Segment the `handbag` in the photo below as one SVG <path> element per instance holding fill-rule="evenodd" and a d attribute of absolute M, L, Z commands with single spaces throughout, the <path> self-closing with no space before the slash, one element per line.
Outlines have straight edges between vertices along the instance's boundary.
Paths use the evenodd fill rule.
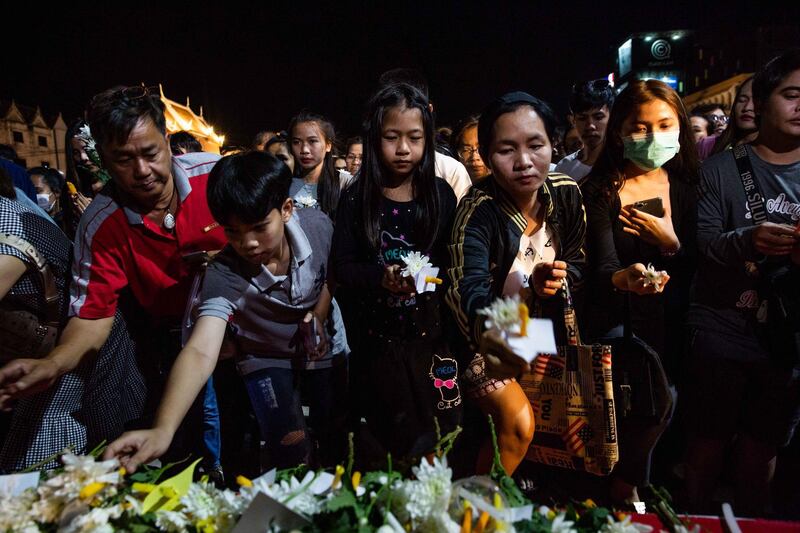
<path fill-rule="evenodd" d="M 756 268 L 752 270 L 757 272 L 758 280 L 757 290 L 761 303 L 756 316 L 757 324 L 756 328 L 757 334 L 773 361 L 784 367 L 793 367 L 800 361 L 800 268 L 788 261 L 765 258 L 756 264 Z M 732 150 L 752 218 L 757 226 L 768 221 L 767 211 L 764 204 L 764 197 L 745 146 L 741 144 Z"/>
<path fill-rule="evenodd" d="M 519 381 L 532 406 L 535 419 L 535 433 L 525 458 L 535 462 L 604 476 L 609 474 L 619 459 L 619 455 L 611 361 L 612 355 L 611 346 L 602 344 L 586 345 L 581 344 L 574 307 L 567 282 L 560 293 L 564 300 L 564 319 L 568 344 L 559 347 L 556 355 L 540 355 L 533 362 L 532 371 L 522 376 Z"/>
<path fill-rule="evenodd" d="M 16 358 L 40 358 L 46 356 L 55 345 L 59 335 L 60 317 L 60 298 L 53 273 L 45 258 L 40 255 L 34 246 L 24 239 L 15 235 L 0 233 L 0 243 L 13 247 L 25 256 L 28 269 L 37 273 L 44 288 L 44 319 L 32 312 L 21 308 L 12 295 L 7 295 L 0 305 L 0 359 L 3 363 Z"/>
<path fill-rule="evenodd" d="M 609 345 L 615 355 L 612 374 L 618 419 L 620 426 L 629 420 L 638 421 L 659 425 L 672 415 L 674 404 L 674 398 L 670 384 L 659 354 L 643 340 L 633 335 L 630 320 L 630 302 L 628 297 L 625 301 L 624 324 L 624 332 L 622 337 L 607 337 L 599 339 L 600 343 Z"/>

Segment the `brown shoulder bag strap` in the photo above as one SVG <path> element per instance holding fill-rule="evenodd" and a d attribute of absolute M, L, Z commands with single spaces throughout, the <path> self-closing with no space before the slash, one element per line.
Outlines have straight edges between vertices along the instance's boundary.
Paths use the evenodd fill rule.
<path fill-rule="evenodd" d="M 32 244 L 18 236 L 5 233 L 0 233 L 0 243 L 5 244 L 14 248 L 21 252 L 28 260 L 28 269 L 36 271 L 39 275 L 45 291 L 44 297 L 46 314 L 45 321 L 48 325 L 55 327 L 59 327 L 59 318 L 60 314 L 59 303 L 59 296 L 58 291 L 52 271 L 45 258 L 41 256 Z"/>

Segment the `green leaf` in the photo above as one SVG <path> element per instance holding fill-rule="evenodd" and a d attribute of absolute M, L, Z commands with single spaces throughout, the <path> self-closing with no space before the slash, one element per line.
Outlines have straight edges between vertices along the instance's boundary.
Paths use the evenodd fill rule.
<path fill-rule="evenodd" d="M 326 503 L 326 510 L 330 512 L 335 512 L 348 507 L 356 508 L 357 502 L 355 496 L 351 491 L 340 491 L 338 494 L 329 499 Z"/>
<path fill-rule="evenodd" d="M 300 464 L 295 467 L 287 469 L 279 470 L 276 473 L 276 482 L 289 481 L 293 477 L 301 481 L 305 476 L 309 469 L 307 464 Z"/>
<path fill-rule="evenodd" d="M 345 470 L 348 479 L 352 479 L 353 472 L 354 458 L 354 452 L 355 454 L 354 445 L 354 436 L 353 432 L 348 432 L 348 453 L 347 462 Z M 352 482 L 351 487 L 352 489 Z"/>
<path fill-rule="evenodd" d="M 491 414 L 488 418 L 494 453 L 494 458 L 492 467 L 490 473 L 490 478 L 496 482 L 505 496 L 509 506 L 514 507 L 522 506 L 531 503 L 524 495 L 514 480 L 508 475 L 503 466 L 500 457 L 499 447 L 495 427 Z"/>
<path fill-rule="evenodd" d="M 607 522 L 607 518 L 610 513 L 608 509 L 600 507 L 596 507 L 592 508 L 586 508 L 584 513 L 579 518 L 575 517 L 568 517 L 568 519 L 575 521 L 576 525 L 591 531 L 599 531 Z"/>
<path fill-rule="evenodd" d="M 148 524 L 144 524 L 135 523 L 127 525 L 131 533 L 149 533 L 157 530 L 156 528 Z"/>

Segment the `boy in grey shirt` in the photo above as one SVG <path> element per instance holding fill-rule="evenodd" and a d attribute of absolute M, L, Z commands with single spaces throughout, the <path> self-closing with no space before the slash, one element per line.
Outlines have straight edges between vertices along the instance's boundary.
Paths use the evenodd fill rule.
<path fill-rule="evenodd" d="M 106 456 L 117 455 L 129 471 L 163 454 L 197 393 L 213 371 L 224 341 L 235 346 L 237 364 L 273 464 L 279 468 L 319 462 L 328 466 L 340 458 L 344 449 L 341 428 L 346 417 L 347 347 L 342 321 L 327 285 L 327 266 L 333 229 L 331 221 L 322 211 L 307 209 L 295 211 L 289 193 L 291 174 L 287 166 L 268 152 L 252 152 L 224 157 L 214 167 L 208 181 L 208 205 L 216 221 L 224 228 L 228 244 L 207 268 L 192 334 L 175 362 L 153 429 L 127 433 L 109 446 Z M 320 458 L 312 457 L 313 444 L 303 416 L 300 397 L 301 382 L 310 407 L 310 424 L 319 443 Z"/>

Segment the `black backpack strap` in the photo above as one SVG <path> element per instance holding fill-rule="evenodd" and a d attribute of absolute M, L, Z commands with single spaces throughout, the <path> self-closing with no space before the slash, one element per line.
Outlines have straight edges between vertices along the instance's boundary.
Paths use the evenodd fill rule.
<path fill-rule="evenodd" d="M 732 151 L 743 187 L 752 219 L 758 225 L 767 222 L 767 213 L 764 201 L 764 197 L 752 166 L 752 163 L 747 152 L 746 145 L 742 144 L 733 148 Z"/>

